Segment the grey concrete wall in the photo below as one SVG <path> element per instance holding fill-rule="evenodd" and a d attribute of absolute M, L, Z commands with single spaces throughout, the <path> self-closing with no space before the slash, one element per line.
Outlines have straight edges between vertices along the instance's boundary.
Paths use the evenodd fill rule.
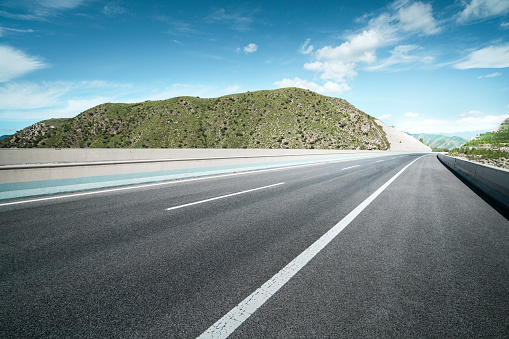
<path fill-rule="evenodd" d="M 51 149 L 0 149 L 0 184 L 98 176 L 187 169 L 205 167 L 230 166 L 234 165 L 292 161 L 304 159 L 321 159 L 361 154 L 388 153 L 373 151 L 342 151 L 320 150 L 295 150 L 287 149 L 283 150 L 251 149 L 63 149 L 59 150 Z"/>
<path fill-rule="evenodd" d="M 0 149 L 0 166 L 10 165 L 33 164 L 66 163 L 94 162 L 105 161 L 159 160 L 194 159 L 212 158 L 215 157 L 223 158 L 242 157 L 257 157 L 261 156 L 268 157 L 288 156 L 293 155 L 301 156 L 310 155 L 314 156 L 319 155 L 346 154 L 357 153 L 358 151 L 313 150 L 307 149 L 85 149 L 73 149 L 69 148 L 63 149 L 42 149 Z"/>
<path fill-rule="evenodd" d="M 486 194 L 499 202 L 509 209 L 509 171 L 504 169 L 492 167 L 461 159 L 460 159 L 440 154 L 438 156 L 439 160 L 452 170 Z"/>

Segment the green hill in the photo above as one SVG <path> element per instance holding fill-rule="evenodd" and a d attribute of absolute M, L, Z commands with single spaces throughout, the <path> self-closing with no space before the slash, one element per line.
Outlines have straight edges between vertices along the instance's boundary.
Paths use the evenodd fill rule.
<path fill-rule="evenodd" d="M 467 140 L 463 138 L 456 136 L 448 136 L 436 134 L 430 134 L 423 133 L 419 134 L 410 134 L 417 139 L 422 141 L 425 144 L 429 146 L 433 149 L 443 149 L 450 150 L 458 147 L 467 142 Z"/>
<path fill-rule="evenodd" d="M 491 132 L 484 133 L 469 141 L 462 146 L 451 151 L 448 155 L 466 158 L 466 159 L 504 168 L 509 169 L 509 119 L 507 119 Z"/>
<path fill-rule="evenodd" d="M 39 122 L 0 142 L 0 147 L 26 147 L 121 148 L 310 148 L 333 149 L 388 149 L 389 144 L 381 127 L 376 124 L 374 118 L 362 112 L 342 99 L 324 96 L 307 90 L 295 88 L 276 89 L 230 95 L 217 98 L 179 97 L 166 100 L 145 102 L 132 104 L 108 103 L 97 106 L 69 119 L 53 119 Z"/>

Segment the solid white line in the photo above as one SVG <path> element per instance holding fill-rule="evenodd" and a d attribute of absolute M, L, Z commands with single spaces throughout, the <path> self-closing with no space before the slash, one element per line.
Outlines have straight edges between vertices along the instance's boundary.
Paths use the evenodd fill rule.
<path fill-rule="evenodd" d="M 347 226 L 379 195 L 397 178 L 410 166 L 416 161 L 423 157 L 421 156 L 410 163 L 401 170 L 357 207 L 326 233 L 260 287 L 236 306 L 199 336 L 198 339 L 213 338 L 226 338 L 232 333 L 274 294 L 282 287 L 313 258 Z"/>
<path fill-rule="evenodd" d="M 378 162 L 382 162 L 386 160 L 377 160 L 379 161 L 375 161 Z"/>
<path fill-rule="evenodd" d="M 345 170 L 357 167 L 361 166 L 359 165 L 354 165 L 356 166 L 352 166 L 345 168 L 344 168 L 340 170 Z"/>
<path fill-rule="evenodd" d="M 282 185 L 285 183 L 283 182 L 266 186 L 247 190 L 239 192 L 221 196 L 203 200 L 195 202 L 177 206 L 167 208 L 167 210 L 173 210 L 185 207 L 191 206 L 208 202 L 225 198 L 234 196 L 251 192 L 268 188 L 277 186 Z"/>

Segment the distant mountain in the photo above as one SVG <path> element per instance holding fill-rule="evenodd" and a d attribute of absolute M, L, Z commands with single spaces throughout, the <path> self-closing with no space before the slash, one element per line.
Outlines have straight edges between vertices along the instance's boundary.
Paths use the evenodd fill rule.
<path fill-rule="evenodd" d="M 1 137 L 0 135 L 0 140 L 2 140 L 7 138 L 11 135 L 2 135 Z"/>
<path fill-rule="evenodd" d="M 419 140 L 423 139 L 423 143 L 429 146 L 433 149 L 445 149 L 450 150 L 460 146 L 468 141 L 468 140 L 458 136 L 450 136 L 435 134 L 427 134 L 424 133 L 420 134 L 410 134 Z"/>
<path fill-rule="evenodd" d="M 441 135 L 450 136 L 457 136 L 467 140 L 473 139 L 472 138 L 483 133 L 489 132 L 491 130 L 478 130 L 476 131 L 469 131 L 450 133 L 441 133 Z"/>
<path fill-rule="evenodd" d="M 117 148 L 309 148 L 332 149 L 372 149 L 387 150 L 390 145 L 382 128 L 376 123 L 373 117 L 361 111 L 342 99 L 320 95 L 311 91 L 297 88 L 285 88 L 230 95 L 218 98 L 206 99 L 194 97 L 180 97 L 159 101 L 149 101 L 135 104 L 107 103 L 92 108 L 73 118 L 41 121 L 0 142 L 0 147 L 32 147 Z"/>

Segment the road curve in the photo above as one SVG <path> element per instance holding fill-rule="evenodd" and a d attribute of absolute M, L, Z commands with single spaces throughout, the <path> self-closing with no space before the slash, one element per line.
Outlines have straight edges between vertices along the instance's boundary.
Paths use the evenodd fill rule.
<path fill-rule="evenodd" d="M 171 184 L 13 205 L 0 205 L 0 296 L 0 337 L 13 338 L 89 337 L 156 338 L 194 338 L 203 333 L 334 227 L 408 165 L 412 163 L 382 191 L 338 234 L 231 333 L 230 338 L 347 337 L 397 338 L 418 337 L 506 337 L 509 333 L 509 221 L 444 167 L 433 155 L 418 154 L 320 164 L 196 180 L 185 180 Z"/>

